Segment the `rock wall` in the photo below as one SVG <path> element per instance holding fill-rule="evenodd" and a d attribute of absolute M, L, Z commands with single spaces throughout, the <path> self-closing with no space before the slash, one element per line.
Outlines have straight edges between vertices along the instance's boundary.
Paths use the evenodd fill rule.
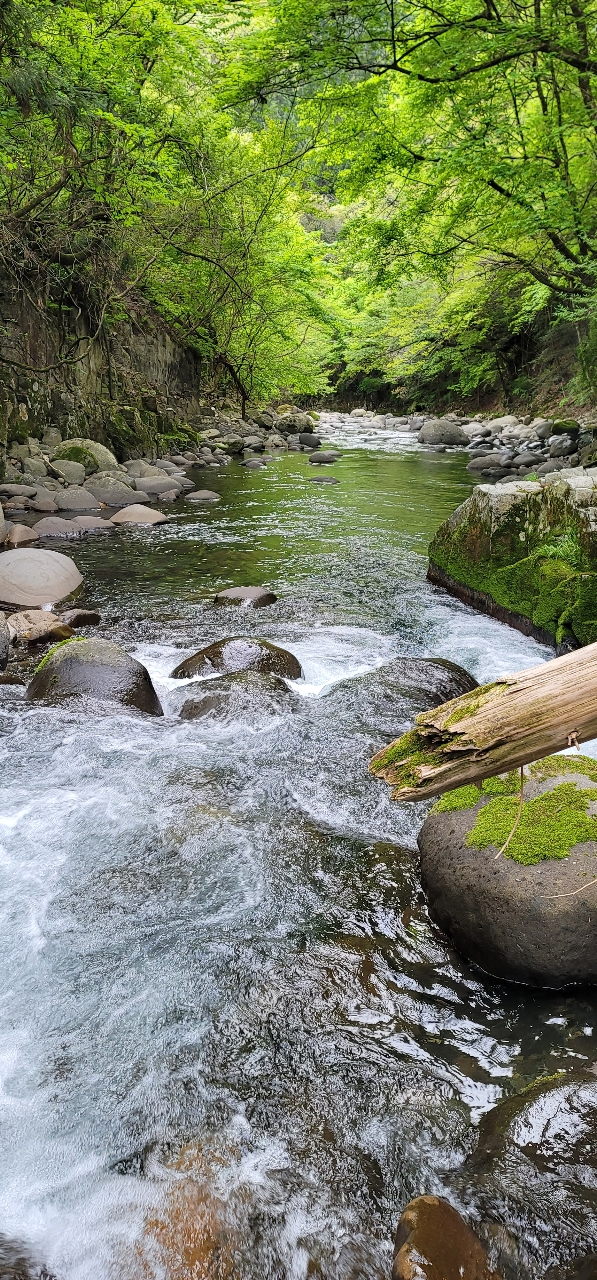
<path fill-rule="evenodd" d="M 161 436 L 179 440 L 181 426 L 195 426 L 212 413 L 200 394 L 201 382 L 209 372 L 196 352 L 177 343 L 156 313 L 140 307 L 96 338 L 84 314 L 47 307 L 24 295 L 14 297 L 0 284 L 3 321 L 0 327 L 0 473 L 4 468 L 7 446 L 26 443 L 28 436 L 39 440 L 49 427 L 58 427 L 63 438 L 85 436 L 107 444 L 120 454 L 151 451 Z"/>
<path fill-rule="evenodd" d="M 597 641 L 597 474 L 577 468 L 537 481 L 521 481 L 498 485 L 480 485 L 439 529 L 429 548 L 429 578 L 467 603 L 563 650 Z"/>

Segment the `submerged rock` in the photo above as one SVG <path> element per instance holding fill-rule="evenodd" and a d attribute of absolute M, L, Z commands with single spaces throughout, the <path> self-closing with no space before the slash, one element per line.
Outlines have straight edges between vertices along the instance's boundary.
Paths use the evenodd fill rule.
<path fill-rule="evenodd" d="M 277 598 L 275 594 L 265 588 L 257 586 L 240 586 L 219 591 L 215 597 L 215 604 L 238 604 L 256 608 L 267 606 L 276 602 Z"/>
<path fill-rule="evenodd" d="M 51 704 L 59 704 L 72 697 L 86 696 L 91 699 L 116 701 L 124 706 L 133 707 L 148 714 L 161 716 L 163 712 L 149 675 L 145 667 L 117 645 L 107 640 L 85 638 L 68 641 L 51 650 L 36 670 L 26 695 L 28 701 L 41 701 Z"/>
<path fill-rule="evenodd" d="M 251 719 L 260 714 L 278 714 L 288 702 L 291 692 L 284 680 L 278 675 L 251 670 L 244 670 L 206 681 L 198 692 L 182 706 L 180 717 L 184 720 L 212 717 L 219 719 Z"/>
<path fill-rule="evenodd" d="M 0 1235 L 0 1280 L 55 1280 L 55 1278 L 38 1259 L 36 1260 L 26 1246 L 21 1242 L 15 1241 L 3 1235 Z"/>
<path fill-rule="evenodd" d="M 219 673 L 226 674 L 249 670 L 265 673 L 271 673 L 291 679 L 298 679 L 303 673 L 298 659 L 287 651 L 264 640 L 247 637 L 233 637 L 213 643 L 181 662 L 170 674 L 175 678 L 187 678 L 195 676 L 204 676 Z"/>
<path fill-rule="evenodd" d="M 220 495 L 213 491 L 207 490 L 198 490 L 186 495 L 187 501 L 198 502 L 215 502 L 220 501 Z"/>
<path fill-rule="evenodd" d="M 503 1100 L 481 1119 L 477 1147 L 449 1178 L 450 1185 L 483 1225 L 483 1237 L 497 1236 L 498 1248 L 497 1264 L 505 1275 L 528 1280 L 581 1280 L 593 1280 L 596 1238 L 595 1191 L 597 1184 L 597 1080 L 591 1070 L 571 1070 L 539 1080 L 517 1094 Z M 545 1276 L 545 1259 L 552 1265 Z M 505 1222 L 510 1230 L 499 1230 Z"/>
<path fill-rule="evenodd" d="M 446 1200 L 433 1196 L 419 1196 L 409 1203 L 401 1215 L 395 1239 L 392 1280 L 500 1280 L 499 1274 L 490 1268 L 486 1249 L 458 1212 Z"/>
<path fill-rule="evenodd" d="M 353 718 L 354 722 L 362 724 L 378 736 L 381 732 L 391 741 L 398 732 L 410 728 L 415 713 L 440 705 L 477 687 L 477 683 L 471 675 L 461 667 L 444 659 L 419 659 L 406 656 L 395 658 L 375 670 L 339 683 L 326 696 L 343 706 L 344 714 Z"/>
<path fill-rule="evenodd" d="M 320 452 L 311 454 L 308 459 L 309 463 L 318 465 L 323 464 L 330 464 L 339 460 L 341 456 L 338 452 L 331 450 L 326 450 Z"/>
<path fill-rule="evenodd" d="M 5 552 L 0 557 L 0 600 L 25 606 L 31 606 L 56 603 L 68 596 L 81 585 L 83 578 L 73 561 L 63 554 L 39 548 L 24 548 Z"/>
<path fill-rule="evenodd" d="M 504 852 L 498 855 L 513 829 L 519 807 L 519 771 L 446 793 L 432 809 L 419 834 L 422 883 L 428 897 L 430 915 L 463 954 L 493 976 L 539 986 L 558 988 L 574 983 L 597 983 L 597 762 L 584 757 L 553 756 L 525 768 L 525 789 L 519 824 Z"/>

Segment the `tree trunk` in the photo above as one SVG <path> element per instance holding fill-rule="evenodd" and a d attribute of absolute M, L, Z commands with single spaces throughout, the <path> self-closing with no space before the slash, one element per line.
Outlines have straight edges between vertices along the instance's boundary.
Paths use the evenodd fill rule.
<path fill-rule="evenodd" d="M 370 768 L 373 774 L 391 784 L 393 798 L 402 800 L 427 799 L 440 793 L 499 774 L 597 736 L 597 642 L 546 663 L 478 688 L 433 710 L 417 715 L 414 728 L 378 753 L 371 761 Z"/>

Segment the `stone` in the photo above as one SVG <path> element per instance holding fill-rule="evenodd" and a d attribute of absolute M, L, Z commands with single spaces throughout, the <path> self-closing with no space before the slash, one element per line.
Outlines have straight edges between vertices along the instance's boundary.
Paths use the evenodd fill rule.
<path fill-rule="evenodd" d="M 466 957 L 495 977 L 542 987 L 561 988 L 573 983 L 597 984 L 597 935 L 593 922 L 597 912 L 597 762 L 581 756 L 552 756 L 525 767 L 524 801 L 519 824 L 504 854 L 497 855 L 513 827 L 518 809 L 519 772 L 447 793 L 434 805 L 419 834 L 422 884 L 428 897 L 430 915 Z"/>
<path fill-rule="evenodd" d="M 47 475 L 47 468 L 41 457 L 33 457 L 28 460 L 27 468 L 29 473 L 35 476 L 44 477 Z"/>
<path fill-rule="evenodd" d="M 542 459 L 542 455 L 531 451 L 527 451 L 516 454 L 512 460 L 513 466 L 533 466 L 535 463 L 539 464 Z"/>
<path fill-rule="evenodd" d="M 91 625 L 97 625 L 101 620 L 100 614 L 93 610 L 75 608 L 64 612 L 59 616 L 59 621 L 75 629 Z"/>
<path fill-rule="evenodd" d="M 298 440 L 300 444 L 308 447 L 317 448 L 321 445 L 321 439 L 312 432 L 301 432 L 298 436 Z"/>
<path fill-rule="evenodd" d="M 60 432 L 58 429 L 49 427 L 45 431 L 42 438 L 42 445 L 48 450 L 52 450 L 58 448 L 62 442 L 62 437 Z"/>
<path fill-rule="evenodd" d="M 226 674 L 248 670 L 270 673 L 292 679 L 299 679 L 302 674 L 302 669 L 298 660 L 294 655 L 264 640 L 244 636 L 230 638 L 213 643 L 179 663 L 171 674 L 173 678 L 188 678 L 196 676 L 207 676 L 219 673 Z"/>
<path fill-rule="evenodd" d="M 36 531 L 28 526 L 19 524 L 14 524 L 10 530 L 5 540 L 6 544 L 10 547 L 17 547 L 24 546 L 38 540 L 39 535 Z"/>
<path fill-rule="evenodd" d="M 36 497 L 29 500 L 29 508 L 35 512 L 51 514 L 58 510 L 57 504 L 49 497 Z"/>
<path fill-rule="evenodd" d="M 34 529 L 39 537 L 77 537 L 81 536 L 83 531 L 80 526 L 73 521 L 69 521 L 57 516 L 51 516 L 37 522 Z"/>
<path fill-rule="evenodd" d="M 85 514 L 74 517 L 71 523 L 83 531 L 102 530 L 106 530 L 111 528 L 113 524 L 113 520 L 108 518 L 104 518 L 92 515 L 86 515 Z"/>
<path fill-rule="evenodd" d="M 450 1188 L 492 1235 L 491 1225 L 504 1222 L 510 1229 L 500 1233 L 498 1263 L 505 1276 L 558 1280 L 595 1280 L 595 1187 L 597 1183 L 597 1084 L 593 1065 L 565 1062 L 561 1050 L 555 1072 L 524 1087 L 521 1080 L 514 1095 L 506 1097 L 481 1118 L 475 1149 L 449 1178 Z M 574 1042 L 576 1051 L 593 1057 L 592 1044 L 577 1033 Z M 567 1006 L 554 1008 L 554 1012 L 568 1012 Z M 591 1007 L 590 998 L 585 996 L 587 1013 Z M 553 1005 L 545 1005 L 546 1020 Z"/>
<path fill-rule="evenodd" d="M 59 616 L 48 610 L 29 609 L 12 613 L 6 619 L 10 632 L 18 639 L 25 636 L 33 627 L 37 627 L 44 624 L 51 625 L 56 625 L 63 620 Z"/>
<path fill-rule="evenodd" d="M 167 521 L 167 517 L 160 511 L 153 510 L 141 504 L 133 504 L 116 512 L 111 518 L 112 525 L 129 524 L 140 524 L 155 525 L 163 523 Z"/>
<path fill-rule="evenodd" d="M 464 668 L 445 659 L 416 658 L 405 655 L 393 658 L 375 670 L 338 683 L 325 697 L 342 705 L 342 717 L 354 723 L 364 724 L 369 732 L 376 737 L 385 736 L 389 742 L 395 737 L 396 725 L 412 721 L 416 712 L 434 707 L 475 689 L 478 683 Z"/>
<path fill-rule="evenodd" d="M 181 708 L 180 719 L 187 720 L 210 717 L 238 720 L 248 716 L 253 724 L 257 714 L 278 714 L 283 711 L 291 693 L 289 687 L 281 677 L 272 673 L 249 670 L 245 670 L 205 681 L 192 699 L 187 699 Z"/>
<path fill-rule="evenodd" d="M 440 421 L 426 423 L 420 430 L 417 437 L 420 442 L 430 444 L 456 445 L 469 443 L 469 437 L 457 424 Z"/>
<path fill-rule="evenodd" d="M 81 585 L 83 578 L 73 561 L 63 554 L 39 548 L 22 548 L 4 552 L 0 557 L 0 600 L 25 606 L 32 606 L 56 603 L 68 596 Z"/>
<path fill-rule="evenodd" d="M 51 464 L 52 474 L 62 479 L 69 485 L 82 485 L 85 480 L 86 471 L 84 466 L 77 462 L 66 460 L 57 460 Z M 46 473 L 44 468 L 44 475 Z"/>
<path fill-rule="evenodd" d="M 408 1204 L 401 1215 L 395 1239 L 392 1280 L 500 1280 L 499 1274 L 490 1268 L 486 1249 L 459 1213 L 444 1199 L 434 1196 L 418 1196 Z"/>
<path fill-rule="evenodd" d="M 330 476 L 315 476 L 309 478 L 311 483 L 320 484 L 325 484 L 332 485 L 340 483 L 337 478 Z"/>
<path fill-rule="evenodd" d="M 0 1238 L 0 1280 L 56 1280 L 55 1276 L 49 1272 L 38 1257 L 34 1257 L 28 1247 L 20 1241 L 13 1240 L 2 1234 Z"/>
<path fill-rule="evenodd" d="M 86 480 L 84 488 L 96 498 L 98 502 L 109 506 L 120 507 L 129 505 L 135 491 L 131 479 L 123 473 L 102 473 L 98 472 Z"/>
<path fill-rule="evenodd" d="M 164 715 L 161 706 L 146 668 L 119 646 L 109 641 L 95 638 L 75 638 L 51 651 L 38 667 L 27 689 L 26 697 L 28 701 L 41 701 L 47 704 L 60 704 L 65 700 L 75 697 L 113 701 L 155 716 Z"/>
<path fill-rule="evenodd" d="M 341 455 L 335 451 L 327 450 L 310 455 L 308 461 L 313 464 L 317 465 L 334 463 L 340 459 Z"/>
<path fill-rule="evenodd" d="M 87 438 L 72 438 L 53 449 L 50 456 L 52 461 L 61 456 L 68 455 L 75 456 L 73 451 L 79 449 L 83 450 L 94 458 L 100 470 L 118 470 L 118 463 L 116 457 L 106 446 Z"/>
<path fill-rule="evenodd" d="M 254 470 L 258 470 L 265 469 L 265 464 L 263 461 L 255 459 L 250 459 L 243 461 L 241 465 L 248 469 Z"/>
<path fill-rule="evenodd" d="M 181 487 L 180 484 L 173 482 L 172 477 L 162 476 L 152 476 L 135 479 L 134 486 L 137 491 L 142 491 L 148 495 L 158 495 L 175 490 L 178 493 Z"/>
<path fill-rule="evenodd" d="M 276 423 L 276 427 L 279 432 L 295 434 L 312 431 L 313 422 L 309 415 L 299 410 L 283 414 Z"/>
<path fill-rule="evenodd" d="M 100 509 L 100 504 L 97 498 L 86 488 L 76 486 L 72 486 L 64 490 L 57 492 L 55 496 L 55 501 L 59 510 L 78 511 L 92 511 Z"/>
<path fill-rule="evenodd" d="M 26 639 L 28 644 L 33 644 L 47 641 L 60 642 L 70 638 L 75 634 L 69 625 L 60 621 L 53 623 L 42 623 L 36 626 L 32 626 L 23 638 Z"/>
<path fill-rule="evenodd" d="M 269 590 L 259 586 L 241 586 L 221 590 L 215 597 L 214 604 L 239 605 L 257 608 L 267 606 L 276 602 L 277 596 Z"/>
<path fill-rule="evenodd" d="M 30 498 L 35 496 L 38 491 L 36 487 L 21 484 L 3 483 L 0 486 L 0 495 L 5 495 L 9 497 L 15 497 Z"/>
<path fill-rule="evenodd" d="M 0 611 L 0 671 L 4 671 L 8 663 L 8 659 L 10 651 L 11 636 L 7 620 L 4 612 Z"/>
<path fill-rule="evenodd" d="M 186 495 L 186 500 L 194 502 L 216 502 L 220 501 L 220 495 L 213 491 L 207 490 L 198 490 Z"/>

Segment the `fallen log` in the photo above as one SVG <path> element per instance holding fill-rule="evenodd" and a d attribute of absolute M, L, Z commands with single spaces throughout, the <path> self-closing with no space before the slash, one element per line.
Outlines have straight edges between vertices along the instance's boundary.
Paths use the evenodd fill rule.
<path fill-rule="evenodd" d="M 556 659 L 477 688 L 432 710 L 417 714 L 414 728 L 377 753 L 370 762 L 371 773 L 393 786 L 392 798 L 403 800 L 427 799 L 440 793 L 502 773 L 597 736 L 597 642 Z"/>

